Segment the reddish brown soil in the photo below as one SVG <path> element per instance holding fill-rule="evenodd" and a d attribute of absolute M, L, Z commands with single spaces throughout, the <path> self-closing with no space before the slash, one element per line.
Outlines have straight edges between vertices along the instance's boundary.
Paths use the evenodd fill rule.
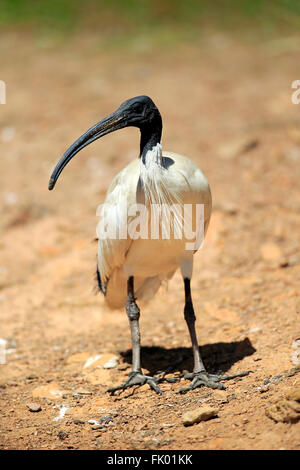
<path fill-rule="evenodd" d="M 299 338 L 300 278 L 299 230 L 300 218 L 300 107 L 291 103 L 291 82 L 299 78 L 299 51 L 273 42 L 256 46 L 239 44 L 220 34 L 209 36 L 201 46 L 179 46 L 171 50 L 152 52 L 146 42 L 130 52 L 104 51 L 93 38 L 85 37 L 61 47 L 8 35 L 1 41 L 1 79 L 7 83 L 7 105 L 1 105 L 0 214 L 0 337 L 8 340 L 6 363 L 0 366 L 0 448 L 8 449 L 300 449 L 300 423 L 275 422 L 266 415 L 266 410 L 300 385 L 300 376 L 295 368 L 298 357 L 292 345 Z M 204 359 L 209 370 L 219 369 L 231 373 L 251 369 L 251 375 L 228 382 L 226 392 L 201 388 L 184 395 L 175 393 L 188 382 L 160 385 L 164 395 L 158 396 L 146 386 L 112 397 L 105 393 L 108 386 L 125 380 L 130 366 L 130 335 L 125 311 L 109 312 L 102 297 L 93 293 L 96 260 L 95 229 L 97 221 L 95 213 L 113 176 L 138 153 L 138 132 L 132 128 L 113 134 L 87 148 L 68 166 L 53 192 L 46 190 L 51 169 L 67 146 L 85 130 L 114 109 L 124 100 L 138 94 L 149 94 L 160 108 L 164 122 L 163 147 L 187 155 L 198 163 L 210 181 L 214 206 L 212 220 L 204 247 L 196 256 L 192 287 L 197 319 L 197 329 Z M 179 274 L 141 312 L 143 370 L 153 373 L 164 368 L 181 356 L 185 360 L 174 370 L 177 375 L 192 368 L 190 342 L 183 316 L 183 290 Z M 182 425 L 182 414 L 203 404 L 219 408 L 217 418 L 188 427 Z M 114 420 L 96 429 L 87 421 L 109 415 Z M 108 371 L 101 366 L 113 355 L 120 358 L 118 366 Z M 86 359 L 96 354 L 105 354 L 99 361 L 83 369 Z M 62 419 L 53 421 L 59 415 L 58 404 L 69 407 Z M 27 405 L 33 402 L 41 405 L 41 412 L 31 412 Z"/>

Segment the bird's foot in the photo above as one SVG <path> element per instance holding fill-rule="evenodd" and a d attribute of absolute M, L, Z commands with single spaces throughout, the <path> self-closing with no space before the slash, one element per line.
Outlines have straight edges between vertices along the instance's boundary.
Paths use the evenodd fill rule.
<path fill-rule="evenodd" d="M 158 372 L 155 376 L 154 378 L 160 383 L 164 381 L 171 383 L 174 383 L 180 380 L 180 377 L 166 377 L 166 375 L 173 371 L 179 364 L 183 362 L 184 359 L 181 355 L 177 360 L 173 362 L 173 364 L 163 371 Z"/>
<path fill-rule="evenodd" d="M 138 386 L 143 385 L 147 383 L 157 394 L 162 395 L 162 393 L 158 385 L 160 383 L 164 381 L 174 382 L 180 379 L 178 378 L 168 378 L 163 376 L 162 374 L 155 377 L 144 375 L 138 371 L 133 371 L 129 373 L 129 378 L 125 382 L 118 386 L 112 387 L 107 390 L 113 396 L 115 392 L 119 390 L 124 390 L 133 386 L 138 385 Z"/>
<path fill-rule="evenodd" d="M 182 394 L 200 387 L 205 386 L 210 388 L 215 389 L 225 390 L 226 388 L 220 381 L 233 379 L 237 377 L 242 377 L 247 375 L 252 371 L 246 371 L 234 374 L 228 375 L 209 374 L 205 371 L 199 371 L 201 372 L 191 373 L 184 375 L 184 378 L 192 381 L 189 386 L 180 389 L 177 393 Z"/>

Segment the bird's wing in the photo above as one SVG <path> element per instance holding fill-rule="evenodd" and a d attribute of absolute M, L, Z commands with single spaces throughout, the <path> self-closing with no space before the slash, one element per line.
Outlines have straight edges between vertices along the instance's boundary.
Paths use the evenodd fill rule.
<path fill-rule="evenodd" d="M 203 239 L 207 231 L 211 215 L 212 203 L 211 193 L 209 184 L 205 176 L 195 162 L 184 156 L 173 152 L 164 151 L 163 155 L 167 160 L 171 174 L 173 167 L 177 177 L 175 178 L 176 184 L 175 186 L 184 204 L 194 203 L 196 202 L 203 205 L 203 228 L 201 224 L 199 227 L 201 230 L 200 238 Z M 171 165 L 173 161 L 176 165 Z"/>
<path fill-rule="evenodd" d="M 113 271 L 123 265 L 128 251 L 133 240 L 127 236 L 127 231 L 128 217 L 127 208 L 131 205 L 136 203 L 136 192 L 139 176 L 139 159 L 136 159 L 128 165 L 115 177 L 108 190 L 104 204 L 101 205 L 97 213 L 101 217 L 97 226 L 98 244 L 98 275 L 104 288 L 105 293 L 105 287 Z"/>

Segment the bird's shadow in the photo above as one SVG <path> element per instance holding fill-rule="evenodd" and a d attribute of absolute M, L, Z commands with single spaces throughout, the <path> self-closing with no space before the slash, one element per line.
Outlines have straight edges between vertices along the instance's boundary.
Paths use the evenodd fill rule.
<path fill-rule="evenodd" d="M 245 357 L 250 356 L 256 352 L 248 337 L 242 340 L 228 343 L 222 342 L 211 344 L 207 344 L 200 347 L 200 353 L 207 371 L 211 373 L 219 371 L 226 372 L 237 362 L 241 360 Z M 168 348 L 153 346 L 155 347 L 142 347 L 141 352 L 141 357 L 142 367 L 147 369 L 152 376 L 171 367 L 169 366 L 174 366 L 172 371 L 193 371 L 193 356 L 192 349 L 184 347 L 166 349 Z M 120 352 L 124 362 L 132 364 L 132 349 Z"/>

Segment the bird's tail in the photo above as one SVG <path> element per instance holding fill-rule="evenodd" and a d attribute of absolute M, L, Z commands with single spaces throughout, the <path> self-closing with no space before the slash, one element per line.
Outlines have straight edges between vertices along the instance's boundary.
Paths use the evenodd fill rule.
<path fill-rule="evenodd" d="M 105 299 L 109 308 L 114 309 L 124 308 L 126 304 L 127 294 L 127 280 L 123 268 L 114 270 L 106 286 Z M 155 276 L 146 278 L 136 277 L 134 278 L 135 296 L 137 301 L 141 304 L 145 304 L 151 300 L 158 290 L 163 282 L 169 279 L 173 276 L 175 271 L 173 271 L 164 276 Z"/>

